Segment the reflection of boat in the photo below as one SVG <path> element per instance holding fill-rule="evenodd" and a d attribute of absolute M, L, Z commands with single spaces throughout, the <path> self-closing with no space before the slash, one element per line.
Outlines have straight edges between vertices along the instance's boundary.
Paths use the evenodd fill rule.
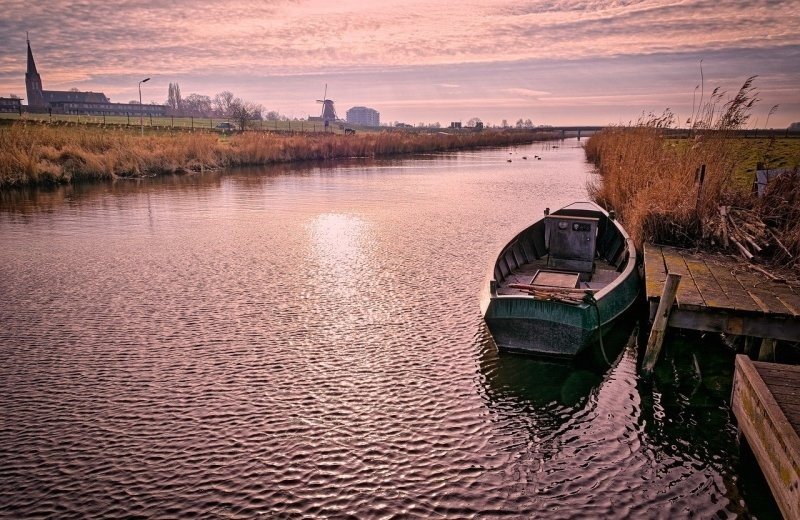
<path fill-rule="evenodd" d="M 636 254 L 632 241 L 618 222 L 602 208 L 591 202 L 576 202 L 544 217 L 515 236 L 503 249 L 492 267 L 492 274 L 481 303 L 484 319 L 499 349 L 552 356 L 573 356 L 598 339 L 599 331 L 606 332 L 617 318 L 632 305 L 638 295 L 640 282 L 635 265 Z"/>
<path fill-rule="evenodd" d="M 487 331 L 480 335 L 481 346 L 480 366 L 489 402 L 498 409 L 511 409 L 528 414 L 533 413 L 539 423 L 547 423 L 555 428 L 569 418 L 570 414 L 584 406 L 588 398 L 600 385 L 607 376 L 610 365 L 614 365 L 623 351 L 633 352 L 635 357 L 638 330 L 636 317 L 629 312 L 621 319 L 616 321 L 609 333 L 604 336 L 604 349 L 587 348 L 584 353 L 569 360 L 524 356 L 497 351 L 492 344 Z"/>

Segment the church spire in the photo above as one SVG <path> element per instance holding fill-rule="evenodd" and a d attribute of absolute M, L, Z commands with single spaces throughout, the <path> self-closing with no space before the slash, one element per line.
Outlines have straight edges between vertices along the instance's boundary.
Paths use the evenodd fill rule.
<path fill-rule="evenodd" d="M 26 85 L 26 92 L 29 107 L 44 107 L 45 104 L 41 78 L 37 71 L 33 56 L 27 31 L 26 30 L 27 52 L 27 71 L 25 75 Z"/>
<path fill-rule="evenodd" d="M 30 41 L 29 38 L 28 33 L 26 30 L 27 52 L 27 74 L 37 74 L 37 70 L 30 45 Z"/>

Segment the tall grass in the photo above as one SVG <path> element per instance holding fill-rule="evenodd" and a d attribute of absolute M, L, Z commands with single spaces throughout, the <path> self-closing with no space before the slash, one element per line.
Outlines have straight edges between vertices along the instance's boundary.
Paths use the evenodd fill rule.
<path fill-rule="evenodd" d="M 724 101 L 724 93 L 717 90 L 697 108 L 694 115 L 686 122 L 691 130 L 689 139 L 674 139 L 670 131 L 676 124 L 672 112 L 644 117 L 629 127 L 611 127 L 591 137 L 585 145 L 587 159 L 595 163 L 599 175 L 589 186 L 590 196 L 603 206 L 613 208 L 639 247 L 646 242 L 719 249 L 724 247 L 725 238 L 721 236 L 721 206 L 748 209 L 760 216 L 775 211 L 773 221 L 784 223 L 779 236 L 794 233 L 795 239 L 786 240 L 794 256 L 800 254 L 800 191 L 784 190 L 783 204 L 769 203 L 770 209 L 751 194 L 752 177 L 742 179 L 737 173 L 752 154 L 763 154 L 765 150 L 748 150 L 742 139 L 733 132 L 746 124 L 757 97 L 752 85 L 754 78 L 749 78 L 731 99 Z M 705 174 L 701 184 L 697 169 L 705 164 Z"/>
<path fill-rule="evenodd" d="M 203 132 L 186 132 L 140 135 L 125 129 L 88 127 L 66 124 L 51 125 L 26 122 L 20 122 L 0 129 L 0 188 L 15 186 L 70 182 L 91 179 L 97 180 L 183 172 L 237 165 L 263 165 L 298 161 L 437 152 L 486 146 L 506 146 L 553 138 L 550 134 L 514 131 L 510 132 L 489 131 L 459 134 L 436 133 L 426 134 L 395 132 L 360 134 L 347 136 L 335 134 L 307 134 L 289 135 L 260 132 L 247 132 L 226 136 Z"/>

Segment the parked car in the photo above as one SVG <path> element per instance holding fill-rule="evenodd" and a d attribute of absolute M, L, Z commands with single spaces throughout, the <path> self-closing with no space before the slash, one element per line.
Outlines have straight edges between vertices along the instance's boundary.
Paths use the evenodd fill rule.
<path fill-rule="evenodd" d="M 223 132 L 231 132 L 237 130 L 237 128 L 235 124 L 230 122 L 219 122 L 215 127 L 216 130 Z"/>

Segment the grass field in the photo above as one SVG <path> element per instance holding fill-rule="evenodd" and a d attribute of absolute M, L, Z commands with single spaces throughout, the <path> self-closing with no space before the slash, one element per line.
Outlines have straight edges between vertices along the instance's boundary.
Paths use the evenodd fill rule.
<path fill-rule="evenodd" d="M 236 122 L 229 118 L 158 117 L 143 117 L 141 123 L 138 116 L 92 116 L 82 115 L 25 113 L 21 116 L 16 113 L 0 113 L 0 120 L 11 121 L 19 121 L 97 125 L 117 127 L 127 127 L 139 129 L 143 126 L 145 131 L 152 130 L 174 129 L 179 130 L 214 130 L 216 125 L 223 122 Z M 312 132 L 344 133 L 345 124 L 332 123 L 327 130 L 322 122 L 296 121 L 261 121 L 251 121 L 250 129 L 267 131 L 290 132 Z M 364 128 L 347 124 L 346 128 L 354 128 L 360 131 L 379 131 L 379 128 Z"/>

